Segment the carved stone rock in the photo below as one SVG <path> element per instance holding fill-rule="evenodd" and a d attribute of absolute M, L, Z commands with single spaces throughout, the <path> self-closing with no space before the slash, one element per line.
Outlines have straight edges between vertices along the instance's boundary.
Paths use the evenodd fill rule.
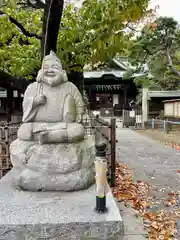
<path fill-rule="evenodd" d="M 69 191 L 76 190 L 84 189 L 90 186 L 94 181 L 94 161 L 95 157 L 94 144 L 93 138 L 89 136 L 88 138 L 83 141 L 78 143 L 66 144 L 43 144 L 45 145 L 34 144 L 34 142 L 24 142 L 18 139 L 12 143 L 10 147 L 11 155 L 11 161 L 15 168 L 20 169 L 21 173 L 16 179 L 16 185 L 21 187 L 22 189 L 34 191 L 43 190 Z"/>

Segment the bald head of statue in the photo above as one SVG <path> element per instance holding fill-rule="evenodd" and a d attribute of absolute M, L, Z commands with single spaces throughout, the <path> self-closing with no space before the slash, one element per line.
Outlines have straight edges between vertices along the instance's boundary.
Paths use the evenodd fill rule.
<path fill-rule="evenodd" d="M 58 86 L 59 85 L 67 81 L 67 75 L 65 71 L 63 70 L 62 65 L 60 60 L 52 50 L 49 55 L 45 56 L 42 63 L 42 67 L 40 71 L 39 72 L 37 79 L 38 82 L 42 81 L 46 84 L 52 87 Z"/>

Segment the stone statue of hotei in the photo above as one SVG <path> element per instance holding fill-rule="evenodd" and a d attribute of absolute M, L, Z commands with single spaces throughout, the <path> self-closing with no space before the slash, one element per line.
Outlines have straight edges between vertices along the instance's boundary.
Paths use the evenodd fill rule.
<path fill-rule="evenodd" d="M 81 122 L 82 116 L 84 109 L 84 103 L 81 95 L 79 91 L 73 83 L 67 81 L 67 77 L 66 73 L 63 69 L 60 61 L 52 51 L 48 56 L 45 56 L 42 64 L 42 68 L 39 72 L 36 82 L 29 85 L 24 95 L 23 106 L 23 122 L 18 131 L 18 138 L 10 144 L 10 156 L 13 167 L 17 172 L 14 181 L 21 189 L 33 191 L 68 191 L 84 189 L 91 185 L 94 180 L 94 163 L 95 157 L 94 144 L 94 140 L 93 136 L 85 136 L 84 128 Z"/>
<path fill-rule="evenodd" d="M 27 89 L 24 96 L 23 107 L 23 124 L 20 128 L 18 132 L 18 139 L 27 141 L 31 140 L 39 140 L 40 144 L 50 143 L 75 142 L 84 138 L 84 129 L 81 123 L 82 116 L 84 109 L 84 104 L 80 93 L 76 86 L 72 83 L 68 82 L 66 73 L 63 69 L 60 61 L 51 50 L 50 55 L 45 56 L 42 64 L 42 68 L 39 72 L 37 78 L 37 82 L 30 84 Z"/>

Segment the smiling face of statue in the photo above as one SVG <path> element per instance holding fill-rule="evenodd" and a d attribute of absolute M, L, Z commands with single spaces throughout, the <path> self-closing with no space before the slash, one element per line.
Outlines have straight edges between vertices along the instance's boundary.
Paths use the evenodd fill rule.
<path fill-rule="evenodd" d="M 42 68 L 43 69 L 43 73 L 44 75 L 42 80 L 47 84 L 51 86 L 52 87 L 56 86 L 60 84 L 64 81 L 63 74 L 62 75 L 63 71 L 61 65 L 60 66 L 59 62 L 51 60 L 47 60 L 49 61 L 44 61 Z"/>
<path fill-rule="evenodd" d="M 40 76 L 36 78 L 39 79 L 41 82 L 41 80 L 46 84 L 52 87 L 54 87 L 64 82 L 68 81 L 66 72 L 62 69 L 62 65 L 60 60 L 53 51 L 50 51 L 50 54 L 45 56 L 43 60 L 42 67 L 40 71 Z"/>

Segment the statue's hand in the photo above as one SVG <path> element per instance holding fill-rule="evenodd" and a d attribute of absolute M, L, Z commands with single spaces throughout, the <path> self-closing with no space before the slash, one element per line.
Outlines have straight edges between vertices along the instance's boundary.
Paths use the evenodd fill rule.
<path fill-rule="evenodd" d="M 43 105 L 46 103 L 46 96 L 44 95 L 38 95 L 40 96 L 36 96 L 34 100 L 34 103 L 36 106 Z"/>
<path fill-rule="evenodd" d="M 76 122 L 81 123 L 82 123 L 82 117 L 83 119 L 82 114 L 78 114 L 76 118 Z"/>

